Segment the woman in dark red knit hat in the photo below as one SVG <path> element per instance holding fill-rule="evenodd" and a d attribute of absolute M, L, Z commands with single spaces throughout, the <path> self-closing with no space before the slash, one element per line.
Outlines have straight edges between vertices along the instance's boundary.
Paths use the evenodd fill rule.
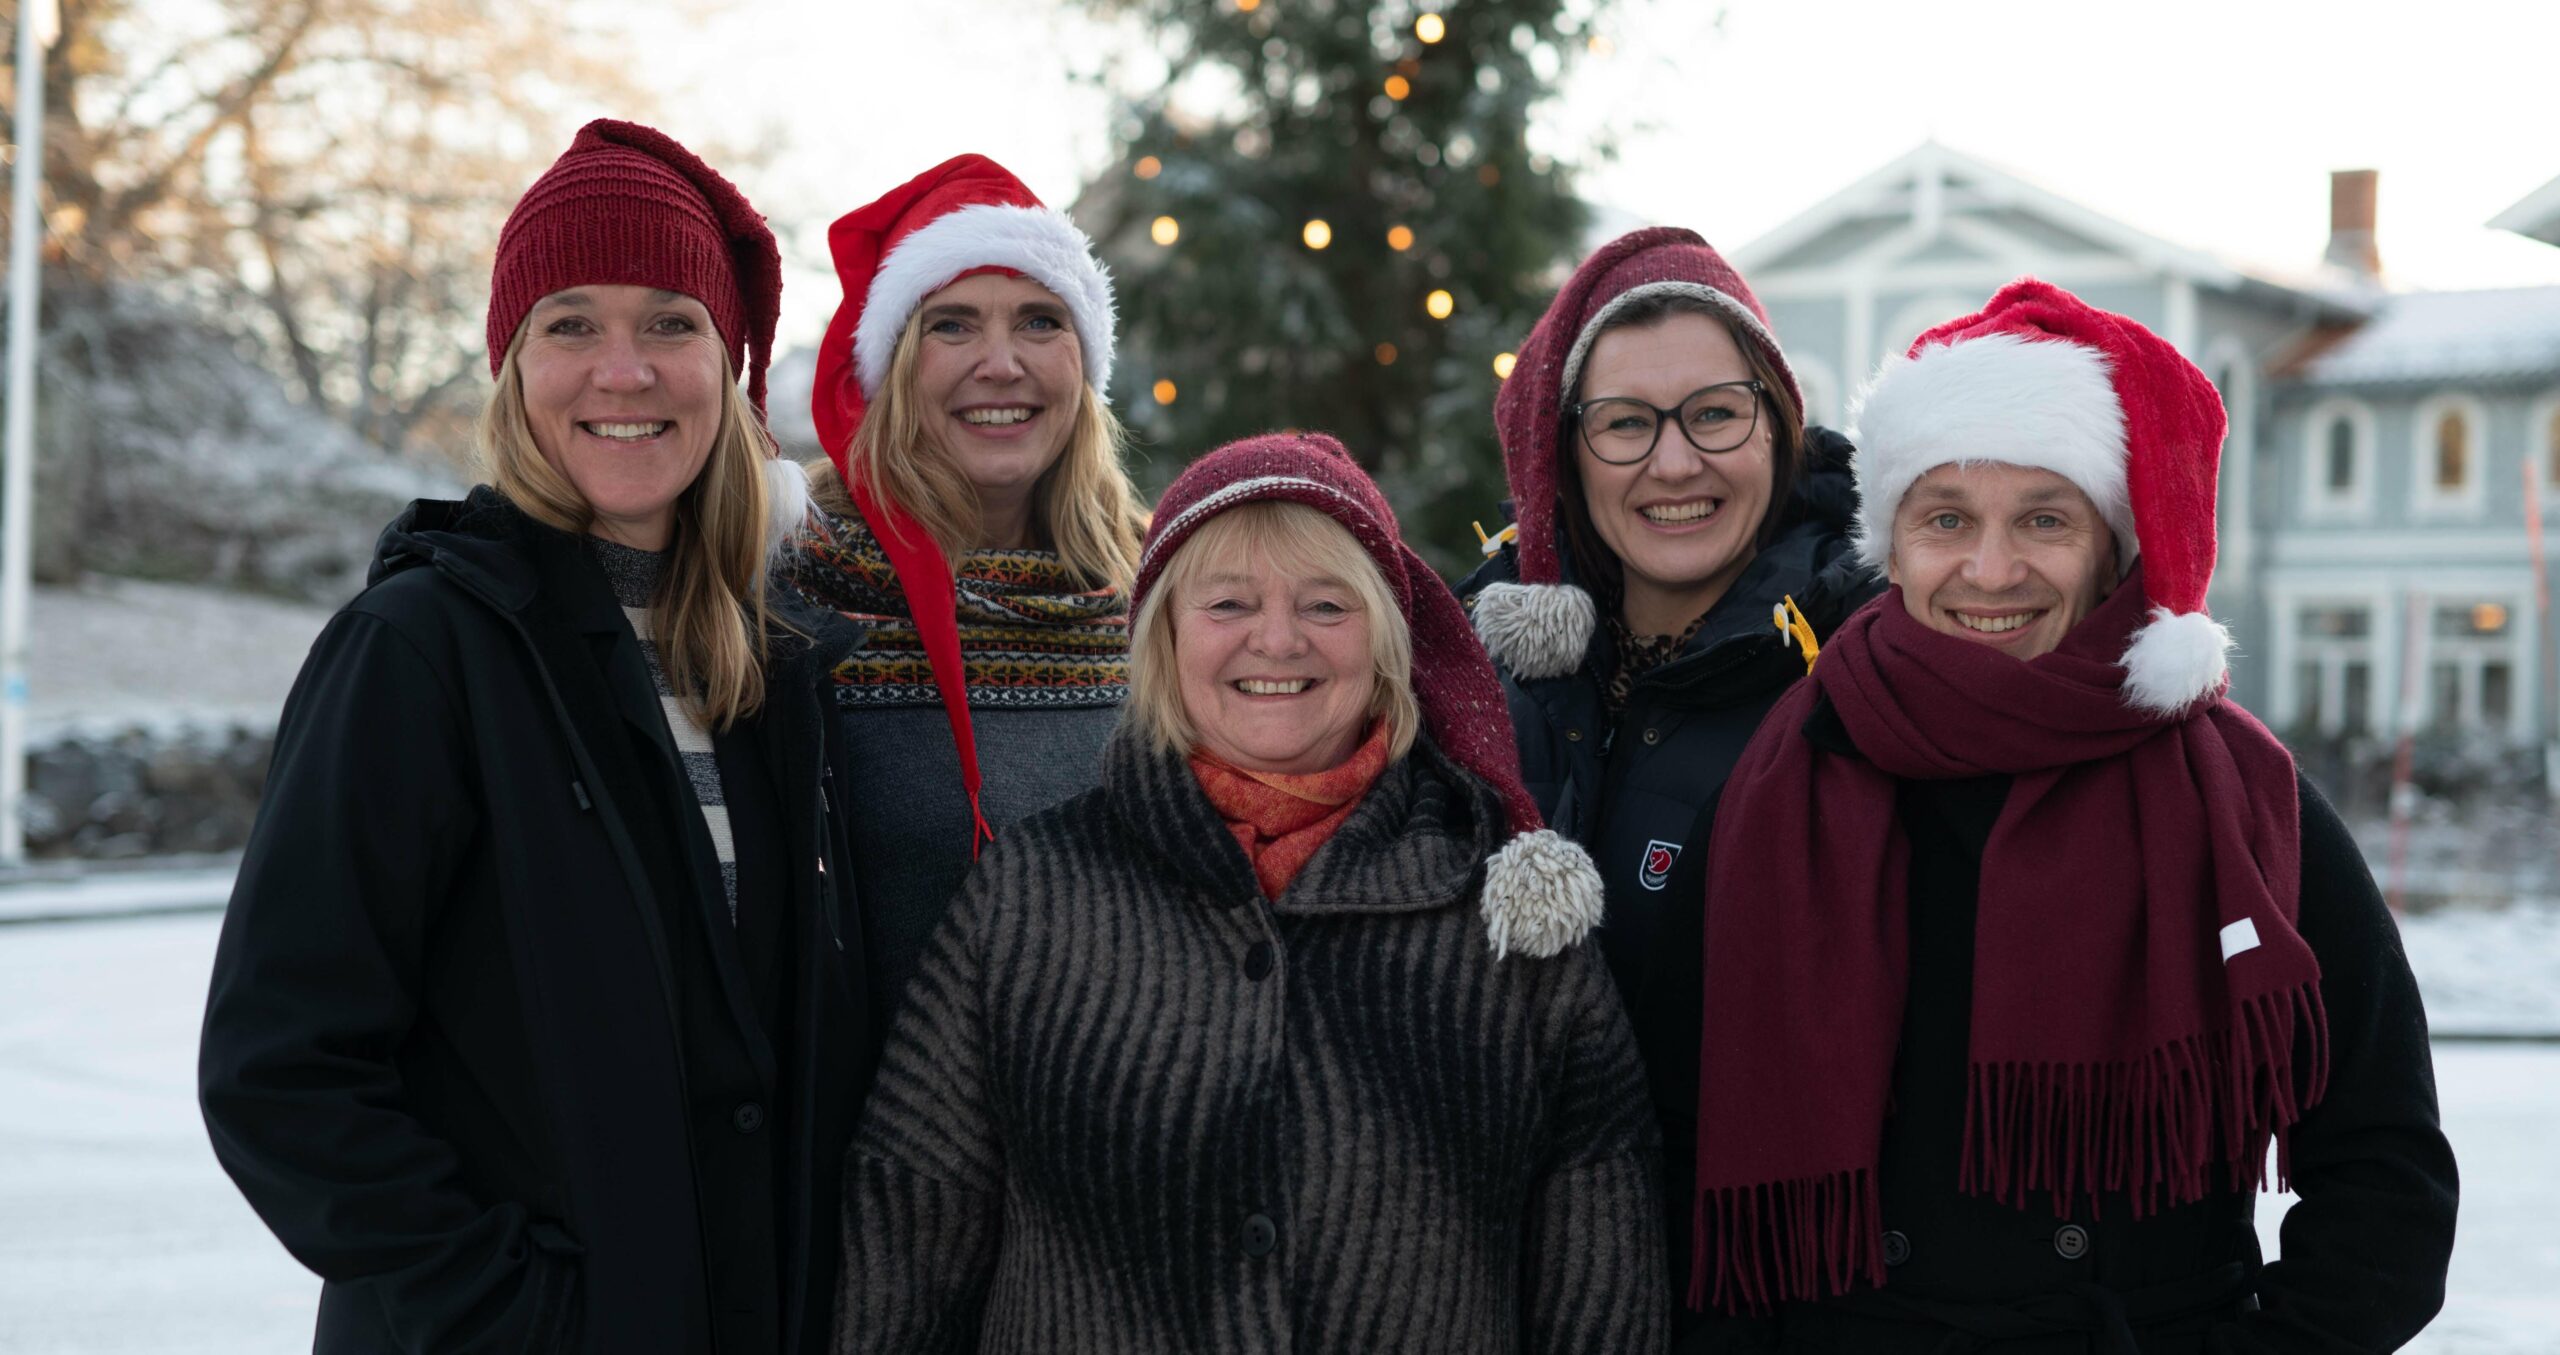
<path fill-rule="evenodd" d="M 1700 971 L 1699 917 L 1709 833 L 1720 788 L 1765 711 L 1806 669 L 1814 645 L 1880 586 L 1848 546 L 1854 499 L 1845 439 L 1806 424 L 1801 391 L 1760 305 L 1741 275 L 1693 231 L 1652 227 L 1604 245 L 1569 280 L 1523 344 L 1495 409 L 1516 520 L 1466 585 L 1476 626 L 1501 672 L 1527 783 L 1551 824 L 1590 849 L 1608 889 L 1601 943 L 1627 1002 L 1669 1143 L 1694 1137 Z M 1687 1161 L 1672 1155 L 1674 1275 L 1685 1273 Z"/>
<path fill-rule="evenodd" d="M 1598 882 L 1581 850 L 1544 829 L 1518 778 L 1494 678 L 1453 595 L 1403 543 L 1384 498 L 1335 441 L 1277 433 L 1231 445 L 1192 464 L 1160 502 L 1139 568 L 1130 712 L 1105 753 L 1101 786 L 1014 826 L 985 854 L 923 959 L 848 1167 L 839 1351 L 1165 1355 L 1274 1350 L 1648 1354 L 1661 1348 L 1665 1314 L 1654 1126 L 1625 1019 L 1599 956 L 1581 942 L 1597 914 Z"/>
<path fill-rule="evenodd" d="M 811 1351 L 823 1349 L 837 1252 L 833 1203 L 855 1103 L 873 1048 L 858 939 L 836 895 L 846 850 L 824 791 L 844 764 L 822 693 L 850 628 L 766 597 L 767 556 L 805 513 L 805 480 L 776 456 L 761 406 L 781 284 L 774 237 L 736 188 L 675 142 L 644 126 L 595 121 L 522 197 L 498 243 L 487 336 L 495 384 L 480 429 L 486 484 L 460 502 L 417 502 L 384 533 L 370 586 L 324 629 L 284 710 L 267 791 L 224 926 L 204 1027 L 200 1092 L 217 1155 L 282 1243 L 323 1278 L 316 1351 Z"/>
<path fill-rule="evenodd" d="M 1144 517 L 1121 460 L 1121 431 L 1105 400 L 1114 349 L 1111 283 L 1085 235 L 993 160 L 962 154 L 835 221 L 829 238 L 844 297 L 820 347 L 812 414 L 828 459 L 807 468 L 818 507 L 801 548 L 785 557 L 778 580 L 808 603 L 860 622 L 865 638 L 836 672 L 835 695 L 845 736 L 864 779 L 846 795 L 862 924 L 881 994 L 894 1000 L 979 850 L 1005 824 L 1091 786 L 1126 689 L 1128 597 Z"/>

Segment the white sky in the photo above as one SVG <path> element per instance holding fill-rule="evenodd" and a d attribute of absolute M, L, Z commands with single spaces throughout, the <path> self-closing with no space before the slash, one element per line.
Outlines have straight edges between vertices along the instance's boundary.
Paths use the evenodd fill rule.
<path fill-rule="evenodd" d="M 1728 249 L 1764 232 L 1930 136 L 2136 226 L 2237 261 L 2295 273 L 2316 262 L 2326 237 L 2329 169 L 2378 168 L 2384 269 L 2396 285 L 2438 288 L 2560 283 L 2560 250 L 2484 228 L 2486 219 L 2560 172 L 2560 114 L 2554 113 L 2560 3 L 2433 0 L 2424 5 L 2207 0 L 2094 5 L 2065 0 L 1732 0 L 1720 9 L 1709 0 L 1619 0 L 1607 57 L 1583 58 L 1538 142 L 1567 155 L 1606 128 L 1622 140 L 1618 162 L 1585 167 L 1585 196 L 1645 220 L 1690 225 Z M 1072 76 L 1122 49 L 1074 12 L 1041 0 L 761 0 L 635 20 L 667 108 L 660 121 L 682 140 L 766 147 L 770 160 L 736 176 L 782 231 L 791 262 L 781 347 L 814 343 L 837 298 L 823 243 L 826 222 L 953 153 L 976 149 L 1007 163 L 1048 201 L 1067 201 L 1109 154 L 1109 97 Z M 1451 24 L 1465 22 L 1466 0 L 1447 0 Z"/>

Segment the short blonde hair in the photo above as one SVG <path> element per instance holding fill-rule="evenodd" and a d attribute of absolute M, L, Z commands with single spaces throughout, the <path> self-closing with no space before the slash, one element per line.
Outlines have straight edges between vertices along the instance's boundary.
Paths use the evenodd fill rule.
<path fill-rule="evenodd" d="M 1261 500 L 1227 510 L 1198 527 L 1165 565 L 1144 600 L 1133 623 L 1128 702 L 1123 715 L 1160 753 L 1188 754 L 1197 743 L 1197 731 L 1183 705 L 1176 659 L 1174 601 L 1215 564 L 1263 559 L 1289 575 L 1340 579 L 1351 588 L 1367 621 L 1376 682 L 1369 717 L 1385 719 L 1391 762 L 1408 753 L 1422 721 L 1411 678 L 1413 653 L 1410 625 L 1374 560 L 1346 528 L 1318 509 L 1286 500 Z"/>
<path fill-rule="evenodd" d="M 907 322 L 893 350 L 888 371 L 844 452 L 848 476 L 861 479 L 878 501 L 906 513 L 928 533 L 956 568 L 960 556 L 980 543 L 980 508 L 974 487 L 929 434 L 917 373 L 924 312 L 920 306 Z M 1081 383 L 1064 450 L 1035 487 L 1033 516 L 1063 564 L 1091 587 L 1127 591 L 1134 580 L 1143 524 L 1140 500 L 1124 464 L 1125 431 L 1090 383 Z M 813 464 L 810 480 L 822 506 L 842 517 L 852 509 L 849 493 L 827 493 Z"/>
<path fill-rule="evenodd" d="M 762 421 L 739 389 L 723 355 L 722 414 L 706 464 L 676 501 L 671 556 L 649 609 L 653 640 L 670 686 L 711 730 L 722 730 L 760 708 L 765 698 L 766 627 L 772 619 L 766 591 L 767 482 L 762 465 L 775 451 Z M 524 327 L 506 350 L 476 431 L 481 470 L 495 489 L 525 514 L 557 530 L 582 535 L 592 526 L 595 513 L 570 481 L 541 454 L 528 422 L 519 363 Z"/>

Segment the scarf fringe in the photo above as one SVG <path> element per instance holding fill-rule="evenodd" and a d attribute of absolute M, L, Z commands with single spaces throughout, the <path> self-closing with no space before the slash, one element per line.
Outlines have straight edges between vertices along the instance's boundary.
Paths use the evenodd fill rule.
<path fill-rule="evenodd" d="M 2202 1199 L 2215 1188 L 2215 1167 L 2227 1163 L 2237 1183 L 2253 1192 L 2267 1185 L 2267 1144 L 2272 1137 L 2277 1153 L 2276 1186 L 2284 1189 L 2291 1176 L 2290 1129 L 2325 1092 L 2327 1025 L 2315 981 L 2244 1000 L 2228 1028 L 2174 1041 L 2134 1061 L 2102 1065 L 1977 1063 L 1970 1067 L 1958 1189 L 2020 1208 L 2042 1191 L 2056 1214 L 2068 1214 L 2074 1201 L 2086 1200 L 2094 1218 L 2102 1191 L 2128 1194 L 2135 1217 Z"/>
<path fill-rule="evenodd" d="M 1692 1227 L 1696 1243 L 1688 1284 L 1688 1306 L 1702 1310 L 1709 1304 L 1728 1312 L 1768 1312 L 1779 1302 L 1842 1293 L 1860 1278 L 1877 1287 L 1884 1283 L 1881 1212 L 1874 1171 L 1863 1167 L 1813 1177 L 1744 1186 L 1701 1188 L 1694 1197 Z"/>

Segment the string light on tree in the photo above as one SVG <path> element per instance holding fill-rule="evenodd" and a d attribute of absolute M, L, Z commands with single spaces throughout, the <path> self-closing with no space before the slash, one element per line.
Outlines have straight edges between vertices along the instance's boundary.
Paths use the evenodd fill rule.
<path fill-rule="evenodd" d="M 1328 221 L 1318 218 L 1307 221 L 1302 231 L 1302 240 L 1308 249 L 1321 251 L 1329 246 L 1332 241 L 1333 233 Z"/>
<path fill-rule="evenodd" d="M 1424 305 L 1427 315 L 1436 320 L 1445 320 L 1454 313 L 1454 297 L 1447 289 L 1435 289 L 1426 296 Z"/>
<path fill-rule="evenodd" d="M 1141 180 L 1152 180 L 1161 173 L 1162 164 L 1159 158 L 1152 155 L 1142 157 L 1134 163 L 1132 173 Z"/>
<path fill-rule="evenodd" d="M 1408 97 L 1411 91 L 1410 82 L 1401 74 L 1389 76 L 1384 83 L 1384 93 L 1390 100 L 1401 101 Z"/>
<path fill-rule="evenodd" d="M 1259 8 L 1261 0 L 1233 0 L 1234 8 L 1241 13 L 1251 13 Z"/>
<path fill-rule="evenodd" d="M 1418 17 L 1415 24 L 1415 35 L 1424 44 L 1436 44 L 1446 36 L 1446 25 L 1441 15 L 1435 12 L 1425 12 Z"/>
<path fill-rule="evenodd" d="M 1151 222 L 1150 231 L 1151 238 L 1158 246 L 1171 246 L 1179 239 L 1180 231 L 1178 221 L 1170 215 L 1160 215 Z"/>
<path fill-rule="evenodd" d="M 1492 367 L 1498 379 L 1507 380 L 1511 375 L 1516 363 L 1516 354 L 1509 352 L 1496 354 L 1492 361 Z"/>
<path fill-rule="evenodd" d="M 1168 406 L 1174 403 L 1178 394 L 1177 388 L 1173 380 L 1161 378 L 1153 383 L 1151 394 L 1159 406 Z"/>
<path fill-rule="evenodd" d="M 1410 227 L 1400 224 L 1391 227 L 1386 236 L 1387 242 L 1392 250 L 1402 252 L 1409 250 L 1415 242 L 1415 234 Z"/>
<path fill-rule="evenodd" d="M 1392 342 L 1380 342 L 1373 348 L 1373 357 L 1380 366 L 1392 366 L 1397 360 L 1400 352 Z"/>

